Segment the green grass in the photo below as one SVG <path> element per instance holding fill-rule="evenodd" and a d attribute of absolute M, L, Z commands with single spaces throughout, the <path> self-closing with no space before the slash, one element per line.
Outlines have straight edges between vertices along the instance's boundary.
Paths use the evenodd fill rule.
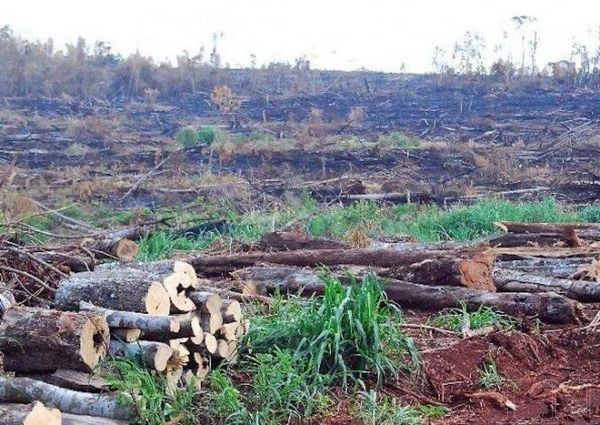
<path fill-rule="evenodd" d="M 303 301 L 294 298 L 276 305 L 270 315 L 253 317 L 253 323 L 244 341 L 244 348 L 252 353 L 268 353 L 275 348 L 291 350 L 297 355 L 305 359 L 314 373 L 331 375 L 345 387 L 351 382 L 355 382 L 367 375 L 374 376 L 377 382 L 382 382 L 384 378 L 398 376 L 401 371 L 415 371 L 418 364 L 418 354 L 412 340 L 403 334 L 400 327 L 402 320 L 400 309 L 388 302 L 381 286 L 374 276 L 368 275 L 360 283 L 352 282 L 346 287 L 326 273 L 322 278 L 325 284 L 323 297 Z"/>
<path fill-rule="evenodd" d="M 387 135 L 381 135 L 378 140 L 378 144 L 388 147 L 398 147 L 408 149 L 412 149 L 419 148 L 422 144 L 421 140 L 403 133 L 399 132 L 393 132 Z"/>
<path fill-rule="evenodd" d="M 196 129 L 189 127 L 183 127 L 178 130 L 175 136 L 175 138 L 182 146 L 186 148 L 198 145 L 199 143 L 208 144 L 212 144 L 215 140 L 217 136 L 216 130 L 210 126 L 203 126 Z"/>
<path fill-rule="evenodd" d="M 360 392 L 356 404 L 352 410 L 353 416 L 360 420 L 366 425 L 420 425 L 442 417 L 447 413 L 447 408 L 440 406 L 425 405 L 413 406 L 400 406 L 392 399 L 373 390 Z"/>
<path fill-rule="evenodd" d="M 168 388 L 166 378 L 160 374 L 154 374 L 135 359 L 110 359 L 107 364 L 111 373 L 105 378 L 109 386 L 119 394 L 121 402 L 130 402 L 131 396 L 135 394 L 134 401 L 139 417 L 135 423 L 142 425 L 161 425 L 170 420 L 178 419 L 178 423 L 183 425 L 195 423 L 196 411 L 194 404 L 195 385 L 191 384 L 185 388 L 172 390 Z"/>
<path fill-rule="evenodd" d="M 399 325 L 402 319 L 398 308 L 388 304 L 378 282 L 372 277 L 366 277 L 360 284 L 354 283 L 346 287 L 328 275 L 323 275 L 325 290 L 322 297 L 308 299 L 275 297 L 275 301 L 266 312 L 261 306 L 252 316 L 250 329 L 242 341 L 240 352 L 240 368 L 247 377 L 236 384 L 224 370 L 211 371 L 207 384 L 210 389 L 201 404 L 203 417 L 209 418 L 210 423 L 275 425 L 286 423 L 299 423 L 323 412 L 332 404 L 331 386 L 339 386 L 348 391 L 354 384 L 363 385 L 364 378 L 371 377 L 373 383 L 397 377 L 401 372 L 418 371 L 418 354 L 411 339 L 403 334 Z"/>
<path fill-rule="evenodd" d="M 483 388 L 490 389 L 494 388 L 500 390 L 504 383 L 505 383 L 505 379 L 501 376 L 497 369 L 496 363 L 492 359 L 482 365 L 481 369 L 479 371 L 480 376 L 478 382 Z"/>
<path fill-rule="evenodd" d="M 447 209 L 434 206 L 423 207 L 415 204 L 379 205 L 373 202 L 362 201 L 343 207 L 320 208 L 311 198 L 303 197 L 295 203 L 272 210 L 262 211 L 238 212 L 228 209 L 210 211 L 213 216 L 226 217 L 230 225 L 226 231 L 208 233 L 192 238 L 181 238 L 167 232 L 158 232 L 141 241 L 139 259 L 150 260 L 164 257 L 174 250 L 202 250 L 220 237 L 227 246 L 235 241 L 249 243 L 259 240 L 265 233 L 277 230 L 291 223 L 298 223 L 306 233 L 316 237 L 342 238 L 354 229 L 359 229 L 371 239 L 386 236 L 411 235 L 419 241 L 440 241 L 445 240 L 468 241 L 497 234 L 501 231 L 493 223 L 500 221 L 543 222 L 600 221 L 600 207 L 596 205 L 587 207 L 579 211 L 561 206 L 552 197 L 533 202 L 516 202 L 494 199 L 480 201 L 471 205 L 457 206 Z"/>
<path fill-rule="evenodd" d="M 474 330 L 486 327 L 493 326 L 503 329 L 511 329 L 517 324 L 517 320 L 511 316 L 496 311 L 489 307 L 481 305 L 476 311 L 468 311 L 466 304 L 462 303 L 461 307 L 447 310 L 439 313 L 432 317 L 429 321 L 431 325 L 459 332 L 466 328 Z"/>

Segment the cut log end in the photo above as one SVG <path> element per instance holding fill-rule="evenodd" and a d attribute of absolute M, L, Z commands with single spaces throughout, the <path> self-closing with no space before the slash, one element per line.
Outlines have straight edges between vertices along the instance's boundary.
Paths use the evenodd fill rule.
<path fill-rule="evenodd" d="M 166 290 L 162 284 L 158 282 L 154 282 L 149 286 L 146 298 L 145 299 L 145 305 L 147 313 L 153 315 L 168 315 L 170 311 L 171 303 L 170 297 Z"/>
<path fill-rule="evenodd" d="M 57 409 L 45 407 L 41 402 L 36 401 L 30 404 L 0 403 L 0 423 L 8 425 L 61 425 L 62 421 L 62 413 Z"/>
<path fill-rule="evenodd" d="M 492 291 L 496 291 L 494 280 L 492 274 L 492 265 L 494 260 L 494 256 L 489 250 L 487 251 L 480 252 L 467 259 L 460 261 L 458 266 L 460 274 L 460 280 L 463 286 L 473 289 Z"/>
<path fill-rule="evenodd" d="M 88 315 L 88 320 L 84 325 L 81 331 L 81 344 L 80 351 L 82 360 L 93 370 L 100 360 L 104 358 L 106 354 L 110 337 L 109 329 L 105 319 L 93 314 Z"/>
<path fill-rule="evenodd" d="M 119 259 L 125 261 L 132 261 L 137 254 L 138 254 L 139 248 L 136 242 L 128 239 L 120 239 L 115 245 L 113 254 Z"/>

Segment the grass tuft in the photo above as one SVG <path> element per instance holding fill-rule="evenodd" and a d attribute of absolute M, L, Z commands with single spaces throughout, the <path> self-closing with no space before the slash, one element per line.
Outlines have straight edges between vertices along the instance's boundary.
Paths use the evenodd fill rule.
<path fill-rule="evenodd" d="M 503 329 L 510 329 L 517 325 L 517 320 L 512 316 L 496 311 L 489 307 L 482 305 L 475 311 L 468 311 L 466 303 L 461 303 L 461 307 L 447 310 L 439 313 L 432 317 L 429 321 L 431 325 L 459 332 L 466 328 L 474 330 L 486 327 L 493 326 Z"/>
<path fill-rule="evenodd" d="M 487 389 L 491 389 L 494 388 L 500 390 L 504 383 L 505 383 L 505 379 L 501 376 L 497 369 L 496 363 L 492 360 L 484 363 L 479 371 L 480 375 L 479 381 L 478 381 L 481 386 Z"/>

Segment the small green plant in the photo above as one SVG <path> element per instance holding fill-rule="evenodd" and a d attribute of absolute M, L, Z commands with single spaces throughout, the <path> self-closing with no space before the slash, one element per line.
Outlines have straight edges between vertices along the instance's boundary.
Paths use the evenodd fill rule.
<path fill-rule="evenodd" d="M 133 399 L 139 417 L 136 423 L 147 425 L 161 425 L 176 418 L 180 424 L 194 424 L 195 410 L 193 399 L 196 385 L 192 384 L 183 389 L 170 389 L 164 376 L 152 373 L 135 359 L 112 359 L 108 361 L 108 366 L 111 372 L 105 379 L 110 387 L 119 393 L 121 402 L 130 401 L 134 393 Z"/>
<path fill-rule="evenodd" d="M 582 209 L 578 214 L 581 221 L 585 222 L 600 223 L 600 205 L 590 205 Z"/>
<path fill-rule="evenodd" d="M 478 382 L 481 386 L 487 389 L 495 388 L 500 389 L 505 382 L 505 380 L 499 373 L 495 361 L 489 360 L 488 362 L 484 363 L 479 371 L 480 375 Z"/>
<path fill-rule="evenodd" d="M 196 130 L 191 127 L 183 127 L 178 130 L 175 136 L 176 140 L 184 147 L 188 147 L 195 146 L 198 142 Z"/>
<path fill-rule="evenodd" d="M 208 144 L 212 144 L 215 141 L 216 137 L 216 133 L 215 129 L 211 126 L 204 126 L 199 128 L 196 132 L 196 141 L 202 143 Z"/>
<path fill-rule="evenodd" d="M 491 326 L 497 327 L 501 329 L 511 329 L 517 324 L 517 320 L 513 317 L 495 310 L 489 307 L 482 305 L 474 311 L 469 311 L 467 304 L 463 302 L 459 308 L 455 308 L 439 313 L 430 319 L 430 323 L 435 326 L 459 332 L 465 329 L 469 329 L 473 330 Z"/>
<path fill-rule="evenodd" d="M 215 419 L 219 419 L 228 424 L 244 424 L 248 418 L 249 414 L 242 400 L 242 396 L 239 390 L 236 388 L 231 379 L 223 370 L 215 369 L 208 376 L 206 384 L 210 390 L 204 398 L 201 406 L 203 411 L 207 417 L 206 421 L 210 421 L 216 422 Z"/>
<path fill-rule="evenodd" d="M 441 418 L 447 413 L 447 408 L 440 406 L 423 405 L 415 406 L 401 406 L 397 404 L 396 400 L 384 395 L 382 396 L 374 390 L 359 392 L 357 404 L 352 411 L 353 416 L 365 423 L 367 425 L 420 425 L 429 420 Z"/>

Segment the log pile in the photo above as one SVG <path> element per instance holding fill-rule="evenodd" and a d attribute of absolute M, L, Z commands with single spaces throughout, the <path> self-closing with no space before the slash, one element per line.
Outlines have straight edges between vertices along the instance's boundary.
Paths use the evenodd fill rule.
<path fill-rule="evenodd" d="M 238 342 L 246 330 L 240 302 L 226 297 L 226 293 L 199 280 L 192 266 L 180 261 L 162 261 L 151 263 L 117 263 L 98 266 L 94 271 L 76 273 L 63 279 L 55 294 L 53 309 L 22 307 L 10 302 L 4 311 L 0 328 L 0 349 L 4 358 L 4 370 L 15 372 L 16 377 L 0 380 L 0 403 L 12 403 L 8 408 L 16 416 L 35 413 L 33 407 L 19 403 L 40 402 L 65 414 L 85 415 L 119 421 L 131 419 L 135 414 L 133 404 L 117 404 L 115 395 L 108 393 L 102 379 L 96 375 L 102 359 L 111 357 L 135 359 L 157 374 L 163 374 L 172 388 L 194 383 L 199 387 L 212 366 L 225 361 L 235 362 Z"/>

